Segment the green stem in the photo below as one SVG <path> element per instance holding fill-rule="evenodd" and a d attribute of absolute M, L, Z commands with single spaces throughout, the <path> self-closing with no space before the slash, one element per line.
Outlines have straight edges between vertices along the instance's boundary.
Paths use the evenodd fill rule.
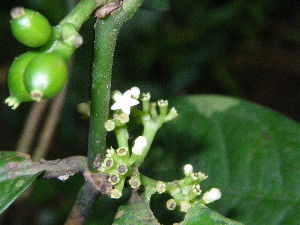
<path fill-rule="evenodd" d="M 115 131 L 116 139 L 117 137 L 118 147 L 124 147 L 128 148 L 128 140 L 129 136 L 128 132 L 127 127 L 125 124 L 124 126 L 118 127 L 116 127 L 114 131 Z"/>
<path fill-rule="evenodd" d="M 95 9 L 108 3 L 109 2 L 111 1 L 107 0 L 81 0 L 76 6 L 60 23 L 60 25 L 67 24 L 73 24 L 77 31 L 79 31 L 80 28 L 84 22 L 88 19 Z"/>
<path fill-rule="evenodd" d="M 142 0 L 124 0 L 122 7 L 110 16 L 97 22 L 95 34 L 96 35 L 95 44 L 95 50 L 93 74 L 91 107 L 88 154 L 88 161 L 90 169 L 93 169 L 93 162 L 98 153 L 103 160 L 105 155 L 106 139 L 106 132 L 104 125 L 108 118 L 109 103 L 110 97 L 111 78 L 113 59 L 117 36 L 122 25 L 125 22 L 133 16 L 142 3 Z"/>
<path fill-rule="evenodd" d="M 158 181 L 148 177 L 142 174 L 140 174 L 140 176 L 141 184 L 145 187 L 151 187 L 155 188 L 157 184 Z"/>
<path fill-rule="evenodd" d="M 161 126 L 161 124 L 151 120 L 148 121 L 143 121 L 144 127 L 143 136 L 146 137 L 147 141 L 147 146 L 143 152 L 141 156 L 139 156 L 139 157 L 135 163 L 138 168 L 143 162 L 150 149 L 152 143 L 156 133 Z"/>

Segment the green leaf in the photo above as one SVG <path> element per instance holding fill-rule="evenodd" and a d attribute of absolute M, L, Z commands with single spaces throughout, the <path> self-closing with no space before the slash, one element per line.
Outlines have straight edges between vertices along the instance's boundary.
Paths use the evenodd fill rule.
<path fill-rule="evenodd" d="M 119 208 L 117 213 L 115 217 L 113 225 L 126 225 L 130 224 L 143 225 L 159 225 L 158 221 L 157 221 L 152 212 L 149 205 L 150 200 L 147 198 L 150 197 L 145 194 L 141 196 L 135 192 L 134 193 L 133 191 L 128 204 Z M 149 195 L 149 193 L 146 194 Z"/>
<path fill-rule="evenodd" d="M 200 204 L 195 204 L 192 208 L 192 209 L 188 211 L 182 224 L 183 225 L 217 225 L 215 224 L 222 225 L 242 225 L 241 223 L 234 221 L 223 216 L 219 214 Z"/>
<path fill-rule="evenodd" d="M 0 154 L 0 213 L 1 213 L 32 183 L 41 172 L 36 173 L 31 175 L 24 175 L 20 174 L 18 175 L 10 176 L 10 171 L 17 167 L 31 162 L 27 155 L 14 152 L 10 152 L 2 151 Z"/>
<path fill-rule="evenodd" d="M 149 0 L 144 2 L 143 7 L 144 8 L 152 10 L 157 10 L 162 11 L 167 10 L 171 7 L 170 6 L 169 0 Z"/>
<path fill-rule="evenodd" d="M 300 220 L 300 171 L 300 128 L 299 124 L 272 110 L 249 102 L 228 97 L 208 95 L 186 97 L 176 100 L 170 105 L 174 105 L 179 113 L 179 117 L 161 129 L 158 140 L 156 140 L 157 147 L 153 149 L 152 153 L 155 157 L 155 149 L 166 149 L 158 153 L 159 157 L 164 159 L 168 158 L 165 163 L 157 162 L 153 167 L 151 176 L 160 179 L 174 179 L 182 177 L 181 166 L 187 163 L 192 163 L 196 170 L 204 172 L 210 177 L 200 184 L 204 192 L 213 187 L 221 188 L 222 194 L 222 199 L 208 206 L 224 215 L 247 224 L 282 225 L 298 225 Z M 160 171 L 167 171 L 164 175 Z"/>

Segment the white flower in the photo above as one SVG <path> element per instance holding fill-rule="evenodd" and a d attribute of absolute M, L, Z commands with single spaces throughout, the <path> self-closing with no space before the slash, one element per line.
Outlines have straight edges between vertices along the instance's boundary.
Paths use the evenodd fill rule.
<path fill-rule="evenodd" d="M 216 188 L 213 188 L 208 191 L 209 192 L 204 193 L 203 198 L 202 198 L 205 203 L 207 204 L 215 201 L 221 198 L 221 192 L 220 190 Z"/>
<path fill-rule="evenodd" d="M 137 87 L 133 87 L 129 90 L 131 91 L 131 95 L 134 99 L 138 99 L 140 95 L 140 89 Z"/>
<path fill-rule="evenodd" d="M 113 98 L 115 101 L 111 108 L 113 110 L 118 110 L 118 109 L 122 110 L 125 114 L 129 115 L 130 113 L 130 107 L 134 106 L 140 103 L 139 102 L 139 101 L 131 97 L 131 92 L 132 91 L 128 90 L 123 95 L 119 93 L 114 94 Z"/>
<path fill-rule="evenodd" d="M 134 143 L 134 145 L 132 149 L 132 153 L 136 155 L 142 155 L 142 154 L 144 150 L 147 146 L 147 141 L 146 137 L 142 136 L 140 136 L 137 138 L 136 139 Z"/>
<path fill-rule="evenodd" d="M 193 173 L 193 166 L 190 164 L 185 164 L 183 168 L 183 169 L 185 176 L 188 176 Z"/>

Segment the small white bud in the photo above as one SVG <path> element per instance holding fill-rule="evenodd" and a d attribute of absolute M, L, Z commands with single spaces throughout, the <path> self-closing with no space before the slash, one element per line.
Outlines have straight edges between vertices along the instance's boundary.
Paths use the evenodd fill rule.
<path fill-rule="evenodd" d="M 202 200 L 207 204 L 215 201 L 220 199 L 221 197 L 221 192 L 220 190 L 216 188 L 213 188 L 208 191 L 209 192 L 204 193 Z"/>
<path fill-rule="evenodd" d="M 136 139 L 134 143 L 134 145 L 132 149 L 132 153 L 136 155 L 142 155 L 142 154 L 144 150 L 147 146 L 147 141 L 146 137 L 142 136 L 140 136 L 137 138 Z"/>
<path fill-rule="evenodd" d="M 190 164 L 185 164 L 183 168 L 184 174 L 185 176 L 189 176 L 192 172 L 193 174 L 193 166 Z"/>
<path fill-rule="evenodd" d="M 190 210 L 192 206 L 190 202 L 186 201 L 181 201 L 180 205 L 181 207 L 181 211 L 184 212 L 188 212 L 188 210 Z"/>
<path fill-rule="evenodd" d="M 129 90 L 131 91 L 131 96 L 136 99 L 138 99 L 140 95 L 140 89 L 137 87 L 133 87 Z"/>
<path fill-rule="evenodd" d="M 160 181 L 158 181 L 156 185 L 156 191 L 160 194 L 164 193 L 166 190 L 166 184 L 164 182 Z"/>
<path fill-rule="evenodd" d="M 121 192 L 118 190 L 117 189 L 113 189 L 111 192 L 111 198 L 118 199 L 122 196 L 122 192 Z"/>

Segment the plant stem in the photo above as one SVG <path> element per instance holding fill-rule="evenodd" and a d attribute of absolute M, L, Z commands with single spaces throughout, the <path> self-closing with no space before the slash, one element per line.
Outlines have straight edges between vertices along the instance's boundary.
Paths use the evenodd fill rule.
<path fill-rule="evenodd" d="M 85 182 L 83 186 L 81 188 L 76 199 L 76 201 L 65 223 L 65 225 L 81 225 L 85 224 L 86 221 L 88 216 L 89 210 L 95 201 L 97 196 L 101 193 L 93 187 L 95 186 L 88 182 Z"/>
<path fill-rule="evenodd" d="M 127 126 L 125 124 L 124 126 L 118 127 L 116 127 L 114 131 L 117 139 L 118 145 L 120 147 L 124 147 L 128 148 L 128 139 L 129 135 L 127 130 Z"/>
<path fill-rule="evenodd" d="M 111 78 L 113 59 L 117 36 L 121 27 L 127 20 L 131 18 L 140 6 L 143 0 L 124 0 L 122 7 L 107 18 L 100 20 L 96 23 L 95 40 L 95 51 L 93 73 L 93 78 L 91 94 L 91 106 L 90 125 L 89 136 L 88 157 L 88 161 L 90 169 L 93 169 L 93 162 L 98 153 L 102 159 L 105 153 L 106 141 L 106 132 L 104 125 L 108 118 L 109 102 L 110 98 Z"/>
<path fill-rule="evenodd" d="M 150 187 L 148 186 L 155 188 L 158 181 L 148 177 L 142 174 L 140 174 L 140 178 L 141 182 L 144 187 Z"/>
<path fill-rule="evenodd" d="M 33 103 L 30 110 L 29 115 L 27 116 L 25 124 L 17 144 L 16 151 L 18 152 L 27 153 L 27 155 L 30 151 L 31 146 L 34 140 L 35 135 L 40 122 L 42 118 L 43 113 L 48 105 L 48 101 L 47 100 L 43 100 L 43 101 Z"/>
<path fill-rule="evenodd" d="M 81 0 L 77 5 L 60 23 L 60 25 L 65 24 L 73 24 L 77 31 L 79 31 L 79 30 L 82 25 L 90 16 L 96 8 L 104 5 L 111 1 L 108 0 Z"/>
<path fill-rule="evenodd" d="M 38 161 L 42 159 L 47 155 L 49 147 L 51 143 L 54 132 L 60 117 L 60 113 L 62 109 L 66 94 L 67 84 L 62 91 L 53 101 L 51 105 L 50 110 L 47 116 L 47 118 L 45 124 L 43 128 L 36 147 L 33 152 L 33 156 L 32 157 L 33 161 Z"/>

